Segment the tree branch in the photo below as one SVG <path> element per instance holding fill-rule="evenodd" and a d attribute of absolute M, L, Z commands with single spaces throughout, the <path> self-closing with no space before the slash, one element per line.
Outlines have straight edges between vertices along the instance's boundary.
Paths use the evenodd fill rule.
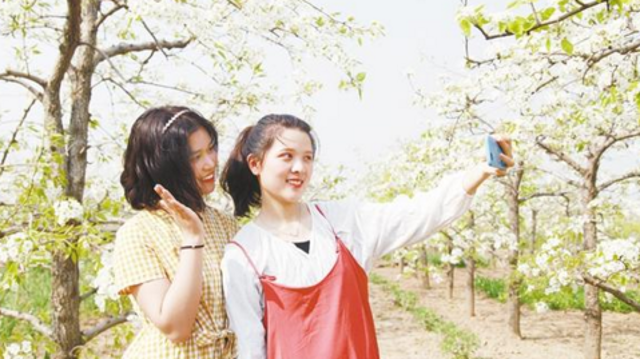
<path fill-rule="evenodd" d="M 80 296 L 80 300 L 81 302 L 89 298 L 98 292 L 98 288 L 92 288 L 92 289 L 85 293 Z"/>
<path fill-rule="evenodd" d="M 534 26 L 531 29 L 527 30 L 527 33 L 546 27 L 553 24 L 559 23 L 590 8 L 602 4 L 607 3 L 609 1 L 597 0 L 590 3 L 580 3 L 581 6 L 554 19 L 543 22 L 539 22 Z M 502 33 L 493 34 L 489 34 L 480 26 L 474 24 L 474 27 L 479 30 L 486 40 L 490 40 L 505 37 L 513 36 L 516 35 L 508 30 Z"/>
<path fill-rule="evenodd" d="M 538 136 L 535 141 L 537 145 L 550 155 L 563 162 L 573 169 L 585 178 L 588 172 L 587 169 L 581 166 L 571 158 L 563 152 L 552 148 L 548 145 L 542 142 L 544 140 L 543 136 Z"/>
<path fill-rule="evenodd" d="M 70 65 L 73 56 L 80 41 L 81 6 L 81 0 L 67 0 L 68 11 L 67 22 L 64 30 L 63 39 L 59 46 L 60 52 L 59 58 L 56 61 L 53 73 L 47 84 L 47 90 L 58 94 L 64 76 Z"/>
<path fill-rule="evenodd" d="M 132 313 L 128 312 L 117 317 L 113 317 L 105 319 L 92 328 L 81 331 L 84 338 L 85 344 L 102 333 L 114 327 L 127 321 L 127 317 Z"/>
<path fill-rule="evenodd" d="M 94 27 L 96 29 L 98 29 L 106 19 L 118 11 L 124 8 L 129 8 L 124 4 L 120 4 L 116 2 L 114 0 L 114 3 L 116 3 L 116 6 L 108 11 L 108 12 L 104 14 L 99 18 Z"/>
<path fill-rule="evenodd" d="M 124 85 L 116 81 L 109 77 L 110 78 L 103 78 L 103 81 L 111 83 L 117 87 L 122 91 L 137 105 L 142 109 L 146 109 L 148 107 L 143 104 L 127 89 L 126 89 Z"/>
<path fill-rule="evenodd" d="M 47 81 L 46 80 L 35 75 L 14 70 L 10 69 L 8 69 L 2 74 L 0 74 L 0 77 L 7 76 L 9 76 L 17 78 L 21 78 L 29 80 L 39 85 L 44 89 L 45 89 L 47 85 Z"/>
<path fill-rule="evenodd" d="M 530 5 L 533 14 L 536 21 L 536 23 L 539 27 L 541 25 L 541 21 L 537 11 L 533 2 L 531 2 Z"/>
<path fill-rule="evenodd" d="M 136 44 L 122 43 L 108 48 L 104 50 L 98 51 L 94 60 L 96 65 L 103 61 L 116 56 L 124 55 L 135 52 L 148 51 L 154 50 L 169 49 L 184 48 L 192 42 L 193 38 L 188 38 L 190 39 L 173 41 L 161 40 L 152 42 L 140 43 Z"/>
<path fill-rule="evenodd" d="M 39 319 L 35 316 L 27 313 L 20 312 L 5 308 L 0 307 L 0 316 L 8 317 L 24 321 L 32 325 L 35 330 L 52 340 L 53 340 L 53 332 L 51 328 L 46 325 Z"/>
<path fill-rule="evenodd" d="M 636 170 L 637 171 L 632 171 L 625 174 L 619 177 L 605 182 L 599 186 L 598 185 L 598 190 L 599 192 L 608 188 L 615 184 L 622 182 L 629 179 L 636 178 L 640 178 L 640 171 Z"/>
<path fill-rule="evenodd" d="M 43 93 L 28 83 L 12 77 L 6 76 L 4 75 L 6 74 L 0 74 L 0 80 L 7 82 L 15 83 L 27 89 L 34 97 L 40 101 L 42 101 L 44 96 Z"/>
<path fill-rule="evenodd" d="M 592 65 L 613 54 L 616 53 L 623 55 L 627 54 L 640 48 L 640 41 L 637 41 L 622 47 L 607 50 L 599 55 L 588 58 L 588 64 Z"/>
<path fill-rule="evenodd" d="M 532 199 L 544 197 L 561 197 L 566 198 L 566 197 L 569 192 L 564 191 L 562 192 L 554 192 L 536 193 L 526 197 L 520 198 L 518 202 L 523 203 L 528 201 Z"/>
<path fill-rule="evenodd" d="M 157 47 L 155 48 L 158 50 L 166 57 L 164 58 L 168 58 L 168 54 L 164 51 L 163 47 L 159 45 L 159 41 L 152 30 L 149 27 L 144 20 L 145 19 L 140 18 L 140 20 L 143 26 L 152 38 Z"/>
<path fill-rule="evenodd" d="M 637 302 L 628 297 L 626 294 L 618 290 L 607 284 L 602 280 L 598 278 L 585 274 L 583 278 L 585 282 L 602 290 L 611 294 L 618 299 L 633 308 L 636 312 L 640 312 L 640 303 Z"/>
<path fill-rule="evenodd" d="M 606 140 L 605 143 L 594 151 L 594 159 L 599 162 L 605 151 L 618 142 L 624 141 L 628 139 L 640 136 L 640 130 L 635 131 L 627 133 L 623 135 L 617 136 L 618 137 L 609 135 Z"/>
<path fill-rule="evenodd" d="M 36 101 L 34 98 L 25 110 L 22 117 L 19 122 L 19 123 L 14 131 L 10 140 L 7 145 L 0 161 L 0 177 L 4 173 L 5 169 L 4 165 L 9 154 L 12 145 L 16 142 L 16 138 L 26 119 L 28 115 Z"/>

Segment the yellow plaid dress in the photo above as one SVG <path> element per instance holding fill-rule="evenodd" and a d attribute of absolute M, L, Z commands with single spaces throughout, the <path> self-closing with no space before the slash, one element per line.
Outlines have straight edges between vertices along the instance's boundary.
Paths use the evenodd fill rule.
<path fill-rule="evenodd" d="M 148 358 L 160 359 L 207 358 L 236 358 L 235 335 L 229 330 L 224 301 L 220 266 L 225 244 L 232 239 L 237 231 L 237 224 L 233 218 L 211 208 L 207 208 L 202 216 L 205 230 L 205 242 L 203 268 L 203 292 L 191 338 L 184 343 L 174 344 L 146 317 L 134 299 L 130 296 L 135 311 L 142 321 L 142 328 L 125 352 L 123 358 L 141 359 Z M 115 246 L 115 261 L 114 266 L 115 278 L 120 294 L 130 294 L 131 287 L 145 282 L 164 278 L 172 280 L 179 261 L 179 247 L 182 241 L 180 230 L 171 217 L 163 210 L 151 211 L 143 210 L 127 221 L 117 232 Z"/>

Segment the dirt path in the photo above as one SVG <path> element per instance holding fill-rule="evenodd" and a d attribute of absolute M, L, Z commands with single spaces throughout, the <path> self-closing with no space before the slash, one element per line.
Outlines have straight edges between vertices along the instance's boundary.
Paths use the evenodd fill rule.
<path fill-rule="evenodd" d="M 418 292 L 421 299 L 420 305 L 436 311 L 440 316 L 462 328 L 472 331 L 479 337 L 481 345 L 476 354 L 476 358 L 489 359 L 582 359 L 583 322 L 582 313 L 577 311 L 537 313 L 523 307 L 522 324 L 523 340 L 512 338 L 506 327 L 506 307 L 498 302 L 478 294 L 476 304 L 477 317 L 469 318 L 467 314 L 464 290 L 465 272 L 459 271 L 456 276 L 455 298 L 450 302 L 446 297 L 446 290 L 443 284 L 428 291 L 422 289 L 418 280 L 411 278 L 404 278 L 398 282 L 398 268 L 377 268 L 374 272 L 399 283 L 403 289 Z M 381 343 L 382 358 L 447 358 L 438 352 L 440 338 L 432 333 L 425 333 L 410 318 L 409 314 L 397 313 L 397 309 L 391 308 L 392 299 L 377 286 L 372 284 L 372 296 L 371 300 Z M 640 315 L 635 314 L 604 313 L 603 359 L 640 359 Z"/>
<path fill-rule="evenodd" d="M 442 338 L 438 335 L 427 331 L 418 325 L 411 315 L 394 305 L 393 299 L 392 295 L 383 291 L 379 285 L 370 284 L 370 300 L 374 317 L 381 356 L 384 359 L 439 359 L 445 357 L 439 349 L 439 344 Z"/>

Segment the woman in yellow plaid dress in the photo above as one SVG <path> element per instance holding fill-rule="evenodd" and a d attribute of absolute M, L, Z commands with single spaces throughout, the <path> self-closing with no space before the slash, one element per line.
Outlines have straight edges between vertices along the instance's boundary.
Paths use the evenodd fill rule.
<path fill-rule="evenodd" d="M 142 323 L 142 328 L 124 354 L 124 358 L 144 359 L 215 358 L 235 358 L 235 335 L 229 330 L 222 291 L 220 265 L 224 247 L 237 231 L 236 223 L 231 217 L 207 206 L 202 198 L 214 190 L 217 165 L 217 134 L 212 124 L 196 112 L 185 107 L 161 107 L 148 110 L 137 119 L 132 128 L 126 150 L 121 181 L 127 200 L 138 213 L 124 224 L 117 234 L 115 249 L 115 277 L 120 293 L 131 296 L 134 308 Z"/>

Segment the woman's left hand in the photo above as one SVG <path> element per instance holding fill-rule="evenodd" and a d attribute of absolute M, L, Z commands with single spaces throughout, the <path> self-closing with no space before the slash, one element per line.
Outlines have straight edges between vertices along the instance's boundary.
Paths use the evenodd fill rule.
<path fill-rule="evenodd" d="M 508 168 L 513 167 L 515 163 L 513 159 L 511 139 L 505 135 L 491 135 L 496 141 L 503 151 L 500 155 L 500 159 L 506 164 L 506 168 L 502 169 L 490 166 L 486 161 L 486 160 L 470 169 L 466 172 L 463 183 L 463 186 L 466 192 L 470 195 L 474 195 L 479 186 L 487 179 L 492 176 L 502 177 L 506 175 Z"/>
<path fill-rule="evenodd" d="M 512 148 L 512 143 L 510 137 L 506 135 L 489 135 L 493 137 L 501 148 L 503 153 L 500 154 L 500 159 L 506 164 L 506 168 L 502 169 L 490 166 L 486 163 L 483 167 L 483 171 L 488 174 L 499 177 L 506 176 L 508 168 L 513 167 L 515 163 L 513 159 Z"/>

